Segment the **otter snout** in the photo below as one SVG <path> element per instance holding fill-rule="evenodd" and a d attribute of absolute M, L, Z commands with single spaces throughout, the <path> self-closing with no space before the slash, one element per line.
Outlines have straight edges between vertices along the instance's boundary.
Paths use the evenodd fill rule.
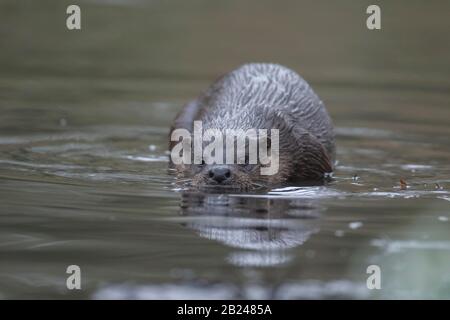
<path fill-rule="evenodd" d="M 208 170 L 208 177 L 219 184 L 224 184 L 231 179 L 231 171 L 229 167 L 227 166 L 214 166 Z"/>

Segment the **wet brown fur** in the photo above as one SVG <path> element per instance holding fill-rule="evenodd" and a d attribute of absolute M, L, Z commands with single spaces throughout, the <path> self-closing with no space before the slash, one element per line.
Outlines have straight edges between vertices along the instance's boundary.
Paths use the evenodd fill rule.
<path fill-rule="evenodd" d="M 291 181 L 323 181 L 326 174 L 332 172 L 335 152 L 333 126 L 323 104 L 306 82 L 294 72 L 284 67 L 273 64 L 247 64 L 220 78 L 195 100 L 187 104 L 176 117 L 171 129 L 184 128 L 192 133 L 194 120 L 202 120 L 203 129 L 213 128 L 225 131 L 227 129 L 280 129 L 279 152 L 279 171 L 274 175 L 268 176 L 260 175 L 260 167 L 256 164 L 250 172 L 237 164 L 228 166 L 232 171 L 232 178 L 219 186 L 242 189 L 250 189 L 262 186 L 272 186 Z M 208 178 L 207 173 L 211 165 L 179 165 L 175 167 L 179 176 L 189 180 L 193 186 L 218 186 L 215 182 Z M 171 150 L 177 142 L 171 142 L 169 147 Z"/>

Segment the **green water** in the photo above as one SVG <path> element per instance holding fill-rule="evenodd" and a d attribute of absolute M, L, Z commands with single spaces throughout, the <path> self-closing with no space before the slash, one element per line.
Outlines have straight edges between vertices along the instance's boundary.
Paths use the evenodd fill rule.
<path fill-rule="evenodd" d="M 378 1 L 382 11 L 382 30 L 370 32 L 365 26 L 367 1 L 181 1 L 81 0 L 82 31 L 68 31 L 65 25 L 67 1 L 2 1 L 0 8 L 0 298 L 86 298 L 278 298 L 450 298 L 450 80 L 449 3 L 444 1 Z M 338 164 L 333 182 L 323 187 L 289 187 L 258 195 L 235 194 L 227 195 L 190 193 L 177 189 L 167 170 L 167 139 L 170 123 L 178 110 L 218 76 L 246 62 L 277 62 L 298 71 L 312 86 L 325 103 L 336 126 Z M 79 265 L 82 273 L 82 290 L 66 289 L 67 265 Z M 381 270 L 381 290 L 369 290 L 366 285 L 368 265 L 378 265 Z M 400 188 L 400 178 L 407 182 L 407 188 Z"/>

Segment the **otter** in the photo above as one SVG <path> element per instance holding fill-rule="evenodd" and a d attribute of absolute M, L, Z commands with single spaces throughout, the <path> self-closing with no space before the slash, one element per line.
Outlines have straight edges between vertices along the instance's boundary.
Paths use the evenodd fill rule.
<path fill-rule="evenodd" d="M 323 183 L 332 174 L 335 157 L 335 142 L 332 122 L 323 103 L 304 79 L 291 69 L 277 64 L 261 63 L 251 63 L 243 65 L 221 77 L 194 100 L 186 104 L 174 119 L 170 132 L 171 136 L 175 129 L 186 129 L 191 135 L 194 131 L 194 121 L 201 121 L 204 130 L 212 129 L 224 132 L 230 129 L 248 130 L 254 128 L 271 130 L 276 128 L 279 132 L 278 157 L 279 169 L 275 174 L 263 175 L 259 169 L 265 165 L 260 163 L 252 164 L 247 162 L 232 164 L 209 163 L 179 164 L 170 163 L 175 168 L 179 176 L 186 178 L 195 187 L 227 187 L 235 189 L 249 189 L 279 185 L 288 182 Z M 171 139 L 169 147 L 171 151 L 178 142 Z M 266 145 L 270 153 L 271 146 L 270 137 Z"/>

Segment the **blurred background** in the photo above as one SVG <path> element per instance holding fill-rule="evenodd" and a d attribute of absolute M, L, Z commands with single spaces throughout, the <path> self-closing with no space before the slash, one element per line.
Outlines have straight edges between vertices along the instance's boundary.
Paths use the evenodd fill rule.
<path fill-rule="evenodd" d="M 446 1 L 288 1 L 124 0 L 34 1 L 0 0 L 0 261 L 0 298 L 281 298 L 450 298 L 450 238 L 449 233 L 450 135 L 450 3 Z M 189 195 L 173 186 L 174 179 L 167 171 L 167 136 L 171 120 L 184 103 L 196 96 L 216 78 L 246 62 L 273 62 L 286 65 L 304 76 L 324 102 L 336 126 L 338 158 L 335 181 L 326 187 L 301 188 L 296 186 L 259 195 Z M 80 265 L 83 276 L 83 290 L 67 291 L 65 270 L 70 263 Z M 383 273 L 382 290 L 369 291 L 365 285 L 367 265 L 379 264 Z M 81 30 L 66 29 L 66 7 L 72 3 L 81 6 Z M 381 30 L 366 29 L 366 9 L 371 3 L 381 6 Z"/>

